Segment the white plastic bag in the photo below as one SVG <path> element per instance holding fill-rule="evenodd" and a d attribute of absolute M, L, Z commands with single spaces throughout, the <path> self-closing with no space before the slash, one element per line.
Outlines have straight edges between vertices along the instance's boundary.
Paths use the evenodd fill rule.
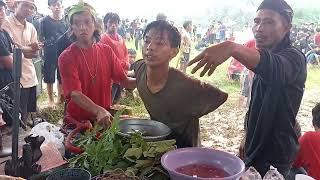
<path fill-rule="evenodd" d="M 285 179 L 282 174 L 277 171 L 277 169 L 271 166 L 270 165 L 270 170 L 266 173 L 263 179 L 264 180 L 285 180 Z"/>
<path fill-rule="evenodd" d="M 251 167 L 242 175 L 241 180 L 262 180 L 262 177 L 261 176 L 254 167 Z"/>
<path fill-rule="evenodd" d="M 64 156 L 65 150 L 63 143 L 64 139 L 64 134 L 58 130 L 60 130 L 61 129 L 53 124 L 47 122 L 43 122 L 38 124 L 34 127 L 32 129 L 29 134 L 33 134 L 45 137 L 45 140 L 43 144 L 52 144 L 56 146 L 62 156 Z"/>

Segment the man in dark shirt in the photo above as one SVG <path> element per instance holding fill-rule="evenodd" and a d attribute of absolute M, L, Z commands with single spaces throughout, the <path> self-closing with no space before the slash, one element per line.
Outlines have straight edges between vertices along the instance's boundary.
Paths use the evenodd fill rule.
<path fill-rule="evenodd" d="M 251 49 L 235 43 L 227 41 L 208 48 L 189 63 L 199 62 L 193 70 L 193 72 L 204 66 L 202 77 L 207 71 L 210 76 L 217 66 L 221 64 L 232 56 L 237 59 L 244 65 L 255 73 L 252 88 L 252 97 L 248 113 L 246 133 L 245 152 L 245 162 L 246 166 L 254 166 L 263 176 L 271 165 L 275 167 L 286 177 L 299 149 L 298 139 L 294 129 L 296 123 L 296 117 L 304 91 L 307 72 L 306 69 L 306 59 L 303 53 L 291 46 L 290 39 L 290 33 L 293 11 L 291 7 L 283 0 L 264 0 L 258 8 L 254 22 L 253 31 L 256 42 L 257 49 Z"/>
<path fill-rule="evenodd" d="M 0 1 L 0 90 L 7 85 L 12 82 L 13 82 L 13 78 L 11 73 L 12 69 L 13 61 L 11 53 L 12 53 L 12 41 L 8 33 L 4 30 L 1 27 L 5 19 L 6 15 L 5 3 L 1 0 Z M 5 108 L 0 105 L 0 128 L 5 125 L 9 125 L 11 124 L 5 116 L 6 114 L 4 110 Z M 6 92 L 6 94 L 12 97 L 12 91 L 10 90 Z"/>
<path fill-rule="evenodd" d="M 13 81 L 11 72 L 12 70 L 13 61 L 11 53 L 13 52 L 12 45 L 12 41 L 8 33 L 3 29 L 1 27 L 4 21 L 6 16 L 5 13 L 5 3 L 1 0 L 0 1 L 0 89 L 1 89 L 8 84 Z"/>
<path fill-rule="evenodd" d="M 52 15 L 47 16 L 43 18 L 40 24 L 40 38 L 44 43 L 44 70 L 43 68 L 44 74 L 44 81 L 47 85 L 47 90 L 49 98 L 49 105 L 50 107 L 54 106 L 53 91 L 53 84 L 55 83 L 57 66 L 58 57 L 57 52 L 56 40 L 63 35 L 66 31 L 66 25 L 62 16 L 63 11 L 62 0 L 48 0 L 49 9 L 52 11 Z M 58 103 L 62 103 L 61 99 L 61 90 L 60 83 L 58 83 Z"/>
<path fill-rule="evenodd" d="M 135 63 L 134 67 L 134 71 L 137 83 L 137 89 L 144 104 L 150 115 L 151 119 L 159 121 L 169 126 L 172 130 L 172 138 L 176 139 L 178 148 L 199 146 L 199 119 L 200 117 L 213 111 L 226 101 L 227 94 L 210 85 L 189 77 L 180 71 L 169 67 L 169 63 L 178 53 L 181 41 L 181 36 L 177 29 L 167 21 L 159 20 L 151 23 L 147 26 L 143 36 L 144 41 L 143 50 L 143 59 Z"/>

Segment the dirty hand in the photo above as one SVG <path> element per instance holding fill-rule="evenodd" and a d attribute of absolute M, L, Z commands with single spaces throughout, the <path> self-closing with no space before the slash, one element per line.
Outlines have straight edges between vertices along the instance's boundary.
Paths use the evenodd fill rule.
<path fill-rule="evenodd" d="M 101 107 L 97 112 L 96 119 L 97 119 L 97 123 L 104 128 L 106 128 L 106 129 L 110 127 L 112 122 L 111 123 L 111 118 L 112 116 L 108 111 Z"/>
<path fill-rule="evenodd" d="M 211 46 L 207 48 L 196 57 L 192 60 L 189 62 L 188 66 L 189 66 L 197 62 L 198 62 L 196 66 L 193 68 L 192 73 L 194 73 L 198 71 L 201 67 L 204 67 L 200 75 L 201 77 L 205 75 L 208 71 L 209 76 L 213 73 L 217 66 L 218 66 L 224 62 L 229 58 L 231 57 L 232 48 L 230 47 L 231 43 L 231 42 L 226 41 L 226 42 Z"/>
<path fill-rule="evenodd" d="M 39 42 L 35 42 L 37 43 L 32 43 L 28 45 L 30 47 L 32 47 L 30 48 L 34 51 L 37 51 L 41 49 L 42 49 L 43 45 L 43 43 Z"/>

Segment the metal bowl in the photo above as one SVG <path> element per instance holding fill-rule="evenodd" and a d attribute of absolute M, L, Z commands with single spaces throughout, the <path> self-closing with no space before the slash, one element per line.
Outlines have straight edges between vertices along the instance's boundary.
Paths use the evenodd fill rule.
<path fill-rule="evenodd" d="M 125 120 L 121 120 L 119 124 L 120 130 L 119 135 L 126 137 L 130 137 L 132 133 L 139 132 L 142 134 L 144 140 L 149 141 L 156 141 L 165 140 L 171 133 L 171 129 L 166 125 L 160 122 L 148 119 L 127 119 Z"/>

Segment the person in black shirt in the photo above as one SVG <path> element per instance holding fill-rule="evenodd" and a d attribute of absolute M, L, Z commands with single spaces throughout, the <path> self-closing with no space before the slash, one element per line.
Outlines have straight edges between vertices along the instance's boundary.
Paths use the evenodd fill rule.
<path fill-rule="evenodd" d="M 6 31 L 1 28 L 2 25 L 5 20 L 6 14 L 5 3 L 1 0 L 0 1 L 0 90 L 6 86 L 7 85 L 13 82 L 12 72 L 13 60 L 11 53 L 13 52 L 12 45 L 12 41 L 9 35 Z M 4 109 L 0 103 L 0 127 L 4 127 L 4 125 L 11 125 L 11 120 L 10 123 L 6 117 L 5 107 Z M 12 91 L 10 90 L 6 92 L 6 95 L 12 97 Z M 3 99 L 0 96 L 1 100 Z"/>
<path fill-rule="evenodd" d="M 43 70 L 44 76 L 44 81 L 47 85 L 47 90 L 49 98 L 49 107 L 54 107 L 53 90 L 53 84 L 55 83 L 57 64 L 58 58 L 56 40 L 60 37 L 67 31 L 66 24 L 62 16 L 63 11 L 62 0 L 48 0 L 49 9 L 52 11 L 52 15 L 43 18 L 40 24 L 40 38 L 42 42 L 43 40 L 44 46 L 44 66 Z M 58 84 L 58 103 L 62 103 L 61 97 L 62 91 L 59 82 Z"/>
<path fill-rule="evenodd" d="M 247 167 L 252 166 L 256 168 L 263 177 L 272 164 L 278 171 L 286 177 L 288 176 L 291 166 L 299 149 L 298 138 L 294 128 L 297 123 L 296 118 L 301 102 L 304 90 L 307 72 L 306 67 L 306 59 L 303 53 L 292 46 L 290 40 L 290 32 L 293 15 L 293 9 L 283 0 L 264 0 L 259 7 L 254 21 L 253 32 L 256 42 L 256 49 L 251 49 L 229 41 L 224 42 L 208 48 L 190 62 L 190 65 L 198 62 L 194 68 L 193 73 L 203 66 L 202 77 L 207 71 L 210 76 L 213 73 L 216 67 L 224 62 L 232 56 L 237 59 L 244 65 L 255 73 L 252 88 L 252 97 L 249 108 L 246 121 L 246 138 L 244 150 L 245 154 L 244 161 Z"/>
<path fill-rule="evenodd" d="M 12 75 L 11 70 L 12 72 L 13 60 L 11 53 L 13 52 L 12 45 L 12 41 L 9 35 L 5 30 L 1 28 L 2 25 L 5 20 L 5 3 L 1 0 L 0 1 L 0 89 L 1 89 L 13 81 Z"/>

